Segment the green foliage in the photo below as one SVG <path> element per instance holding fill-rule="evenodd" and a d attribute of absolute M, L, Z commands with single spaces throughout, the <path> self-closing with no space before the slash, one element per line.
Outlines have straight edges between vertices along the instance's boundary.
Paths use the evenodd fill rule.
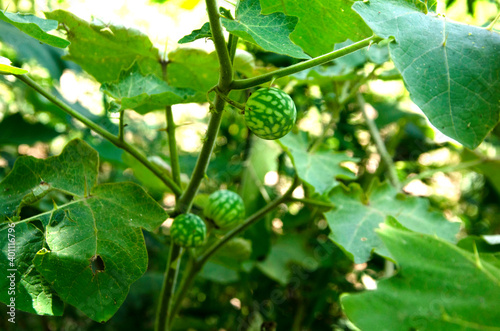
<path fill-rule="evenodd" d="M 258 45 L 267 51 L 278 53 L 301 59 L 306 59 L 310 57 L 289 39 L 289 35 L 294 29 L 298 21 L 298 17 L 289 17 L 282 13 L 276 13 L 268 15 L 261 15 L 261 6 L 259 0 L 241 0 L 236 11 L 236 20 L 222 18 L 222 22 L 224 26 L 228 31 L 241 38 L 250 42 Z"/>
<path fill-rule="evenodd" d="M 470 25 L 452 22 L 452 17 L 464 20 L 470 8 L 457 2 L 452 11 L 438 15 L 436 0 L 351 1 L 241 0 L 226 10 L 215 0 L 205 0 L 208 18 L 187 12 L 200 0 L 155 1 L 155 15 L 165 11 L 161 31 L 148 31 L 157 22 L 145 22 L 140 31 L 95 20 L 87 22 L 64 10 L 46 12 L 46 19 L 0 11 L 0 57 L 13 62 L 0 69 L 0 137 L 0 301 L 7 304 L 16 298 L 16 325 L 0 318 L 1 330 L 199 330 L 395 330 L 499 330 L 498 311 L 500 251 L 500 183 L 498 172 L 500 149 L 499 108 L 499 37 L 492 2 L 466 1 L 484 14 L 466 17 Z M 202 39 L 214 52 L 172 43 L 170 27 L 181 17 L 191 33 L 178 41 L 182 44 Z M 33 5 L 29 12 L 39 12 L 39 2 L 14 1 L 8 8 L 15 11 Z M 128 11 L 126 22 L 137 20 L 135 11 Z M 112 22 L 96 8 L 92 15 Z M 450 143 L 436 129 L 462 144 Z M 63 4 L 51 2 L 49 8 L 59 9 Z M 1 315 L 11 308 L 0 304 Z M 175 218 L 169 229 L 168 214 Z M 56 36 L 47 32 L 59 28 Z"/>
<path fill-rule="evenodd" d="M 401 225 L 410 230 L 436 236 L 452 242 L 456 242 L 456 235 L 461 224 L 448 222 L 441 213 L 429 210 L 429 203 L 426 199 L 413 197 L 405 197 L 387 183 L 380 183 L 375 182 L 365 194 L 358 184 L 352 184 L 347 188 L 340 186 L 331 191 L 330 199 L 337 208 L 324 214 L 331 229 L 330 239 L 339 245 L 357 263 L 362 263 L 368 261 L 372 251 L 385 256 L 391 256 L 374 230 L 390 216 L 396 219 Z"/>
<path fill-rule="evenodd" d="M 500 269 L 474 254 L 465 251 L 447 242 L 434 237 L 395 229 L 390 227 L 384 227 L 377 232 L 397 262 L 400 269 L 392 278 L 380 281 L 376 290 L 359 294 L 347 295 L 342 298 L 342 304 L 348 316 L 354 324 L 362 329 L 393 330 L 407 330 L 411 329 L 426 330 L 497 330 L 498 326 L 499 307 L 495 303 L 500 293 Z"/>
<path fill-rule="evenodd" d="M 220 190 L 213 193 L 208 197 L 208 201 L 205 207 L 204 212 L 205 217 L 209 219 L 219 228 L 224 228 L 231 227 L 243 221 L 245 214 L 245 206 L 243 200 L 237 193 L 226 190 Z"/>
<path fill-rule="evenodd" d="M 395 42 L 390 44 L 391 57 L 402 76 L 413 100 L 422 110 L 437 129 L 470 148 L 476 148 L 500 120 L 500 102 L 497 96 L 500 92 L 500 62 L 490 60 L 500 53 L 500 35 L 483 29 L 452 22 L 444 18 L 419 12 L 414 6 L 404 1 L 395 0 L 387 1 L 375 0 L 368 3 L 357 2 L 353 7 L 366 21 L 376 34 L 384 38 L 395 37 Z"/>
<path fill-rule="evenodd" d="M 170 234 L 173 241 L 178 245 L 184 247 L 195 247 L 204 244 L 206 238 L 206 234 L 207 230 L 204 222 L 201 218 L 194 214 L 189 213 L 187 214 L 182 214 L 176 217 L 173 222 L 170 230 Z"/>
<path fill-rule="evenodd" d="M 296 120 L 296 110 L 294 102 L 288 94 L 277 88 L 269 87 L 271 88 L 262 88 L 254 92 L 248 99 L 245 105 L 245 121 L 247 126 L 254 134 L 263 139 L 272 140 L 281 138 L 291 130 Z"/>
<path fill-rule="evenodd" d="M 49 45 L 60 48 L 65 48 L 71 43 L 66 40 L 56 36 L 46 33 L 49 31 L 56 29 L 58 24 L 53 20 L 45 20 L 30 14 L 16 13 L 10 13 L 0 10 L 0 19 L 11 24 L 23 32 L 40 41 Z"/>

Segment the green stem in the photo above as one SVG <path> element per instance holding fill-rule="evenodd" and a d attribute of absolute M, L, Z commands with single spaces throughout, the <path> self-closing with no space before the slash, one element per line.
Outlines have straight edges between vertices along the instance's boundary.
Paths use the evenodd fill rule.
<path fill-rule="evenodd" d="M 389 179 L 391 183 L 397 190 L 401 190 L 401 184 L 397 175 L 396 169 L 392 158 L 389 154 L 386 148 L 382 138 L 375 123 L 368 115 L 366 109 L 366 105 L 364 99 L 360 93 L 358 93 L 358 103 L 362 111 L 363 116 L 370 132 L 371 136 L 374 141 L 381 158 L 386 165 L 388 169 L 388 173 Z"/>
<path fill-rule="evenodd" d="M 172 240 L 171 243 L 168 255 L 166 268 L 165 270 L 162 288 L 160 293 L 159 300 L 160 300 L 158 304 L 155 325 L 155 331 L 168 330 L 167 324 L 170 299 L 173 292 L 172 290 L 174 285 L 175 273 L 171 271 L 172 256 L 178 256 L 180 247 L 176 245 L 175 246 Z"/>
<path fill-rule="evenodd" d="M 142 154 L 133 146 L 121 140 L 116 136 L 112 134 L 67 105 L 52 94 L 43 89 L 42 87 L 26 75 L 14 75 L 19 79 L 49 100 L 51 102 L 73 117 L 80 121 L 89 128 L 119 148 L 123 149 L 135 158 L 158 177 L 160 180 L 176 194 L 180 194 L 181 190 L 175 182 L 156 167 Z"/>
<path fill-rule="evenodd" d="M 173 117 L 172 108 L 171 106 L 166 106 L 166 113 L 167 131 L 169 148 L 173 180 L 180 188 L 181 186 L 180 169 L 180 165 L 177 148 L 175 132 L 176 128 Z"/>
<path fill-rule="evenodd" d="M 222 93 L 217 86 L 214 89 L 214 90 L 219 96 L 221 98 L 226 102 L 236 108 L 243 110 L 245 110 L 245 106 L 242 104 L 235 101 L 231 99 L 227 96 Z"/>
<path fill-rule="evenodd" d="M 217 87 L 219 92 L 215 98 L 212 115 L 209 121 L 204 144 L 198 158 L 189 183 L 186 189 L 179 199 L 176 205 L 176 213 L 182 213 L 189 212 L 191 208 L 194 198 L 198 191 L 199 187 L 208 167 L 222 119 L 225 102 L 221 95 L 226 96 L 230 91 L 229 86 L 233 78 L 232 63 L 232 59 L 230 55 L 236 53 L 229 49 L 237 44 L 233 41 L 229 46 L 227 46 L 222 32 L 222 28 L 216 0 L 206 0 L 207 9 L 212 33 L 212 38 L 214 42 L 220 65 L 220 72 L 219 81 Z"/>
<path fill-rule="evenodd" d="M 232 89 L 245 89 L 260 85 L 275 79 L 289 75 L 323 64 L 340 57 L 351 53 L 355 51 L 370 45 L 383 39 L 377 36 L 373 36 L 360 41 L 335 51 L 326 54 L 294 65 L 252 78 L 240 80 L 234 80 L 229 87 Z"/>
<path fill-rule="evenodd" d="M 479 165 L 485 163 L 489 161 L 488 159 L 477 159 L 479 160 L 474 160 L 453 165 L 445 166 L 440 168 L 432 169 L 423 172 L 411 177 L 407 179 L 402 183 L 402 188 L 408 184 L 414 180 L 419 180 L 431 177 L 435 174 L 439 172 L 447 173 L 465 169 Z"/>
<path fill-rule="evenodd" d="M 186 276 L 181 283 L 180 288 L 172 306 L 169 320 L 172 320 L 179 311 L 181 302 L 188 292 L 197 274 L 213 254 L 231 239 L 239 234 L 258 221 L 269 212 L 288 200 L 293 191 L 299 185 L 299 180 L 297 176 L 288 190 L 280 197 L 271 202 L 248 218 L 241 224 L 229 232 L 221 239 L 211 246 L 190 265 L 186 271 Z"/>
<path fill-rule="evenodd" d="M 124 142 L 124 116 L 125 112 L 123 109 L 121 112 L 120 110 L 119 123 L 119 130 L 118 137 L 119 141 Z"/>
<path fill-rule="evenodd" d="M 331 208 L 335 208 L 335 206 L 334 204 L 323 201 L 305 198 L 295 198 L 291 197 L 293 198 L 289 198 L 289 201 L 298 202 L 309 205 L 313 206 Z"/>
<path fill-rule="evenodd" d="M 486 29 L 487 30 L 492 31 L 493 28 L 497 22 L 500 18 L 500 10 L 497 14 L 497 15 L 494 20 L 490 23 Z"/>

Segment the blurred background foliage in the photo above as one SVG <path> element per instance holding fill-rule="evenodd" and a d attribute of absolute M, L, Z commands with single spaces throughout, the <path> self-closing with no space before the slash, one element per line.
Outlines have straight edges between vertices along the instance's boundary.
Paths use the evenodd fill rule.
<path fill-rule="evenodd" d="M 500 152 L 500 128 L 496 128 L 476 151 L 468 151 L 433 130 L 417 108 L 409 101 L 408 94 L 388 58 L 387 46 L 382 44 L 352 54 L 320 68 L 314 68 L 274 82 L 292 96 L 298 108 L 298 128 L 307 133 L 308 140 L 316 149 L 344 151 L 362 161 L 352 166 L 362 187 L 367 188 L 374 177 L 382 177 L 385 171 L 357 105 L 350 94 L 364 76 L 375 69 L 375 78 L 361 87 L 390 153 L 394 156 L 399 176 L 403 181 L 413 175 L 431 170 L 430 176 L 409 182 L 404 189 L 409 194 L 428 197 L 434 207 L 443 210 L 448 218 L 464 222 L 463 235 L 500 234 L 500 178 L 498 162 L 472 166 L 481 157 L 499 158 Z M 279 209 L 244 233 L 243 239 L 219 253 L 206 265 L 184 303 L 181 316 L 175 325 L 175 330 L 259 330 L 263 321 L 276 321 L 280 330 L 348 330 L 352 328 L 341 312 L 339 298 L 340 293 L 359 291 L 372 286 L 373 282 L 384 275 L 384 259 L 376 257 L 367 263 L 355 265 L 327 238 L 329 231 L 321 209 L 296 202 Z M 59 154 L 68 141 L 77 137 L 84 139 L 100 153 L 100 182 L 132 181 L 143 185 L 150 194 L 166 208 L 173 207 L 175 199 L 153 175 L 136 161 L 74 120 L 23 84 L 8 76 L 0 76 L 0 180 L 9 172 L 19 155 L 30 155 L 41 158 Z M 245 200 L 248 214 L 260 208 L 286 188 L 293 170 L 290 161 L 276 143 L 255 139 L 249 134 L 242 118 L 235 109 L 228 107 L 208 172 L 196 204 L 202 207 L 207 194 L 219 188 L 227 188 L 239 192 Z M 43 17 L 42 11 L 63 8 L 83 18 L 136 28 L 148 34 L 155 45 L 166 54 L 176 49 L 178 39 L 203 25 L 206 19 L 203 0 L 102 1 L 66 0 L 38 1 L 2 0 L 0 7 L 13 11 L 31 12 Z M 118 132 L 117 117 L 105 110 L 109 101 L 99 90 L 99 84 L 76 65 L 63 59 L 64 51 L 34 41 L 6 23 L 0 21 L 0 55 L 12 59 L 13 65 L 29 69 L 32 77 L 58 95 L 80 112 L 114 133 Z M 0 324 L 1 330 L 150 330 L 152 326 L 169 244 L 168 238 L 160 233 L 145 233 L 150 260 L 148 273 L 134 284 L 126 301 L 117 314 L 106 324 L 95 323 L 71 306 L 67 306 L 63 317 L 35 316 L 20 312 L 14 328 L 2 318 Z M 134 143 L 158 165 L 169 171 L 168 149 L 164 113 L 160 111 L 142 115 L 128 111 L 126 115 L 126 139 Z M 208 107 L 205 103 L 173 106 L 182 171 L 185 182 L 194 166 L 207 124 Z M 497 11 L 495 1 L 479 0 L 449 0 L 438 3 L 438 11 L 453 19 L 470 24 L 485 25 Z M 242 43 L 238 52 L 253 72 L 263 72 L 294 63 L 295 59 L 265 52 L 253 45 Z M 34 206 L 23 209 L 24 218 L 51 209 L 52 201 L 63 203 L 69 198 L 61 194 L 51 194 Z M 212 50 L 211 41 L 199 40 L 187 46 Z M 245 101 L 247 92 L 233 92 L 231 98 Z M 293 193 L 300 198 L 304 194 L 299 190 Z M 221 3 L 227 8 L 234 8 L 230 3 Z"/>

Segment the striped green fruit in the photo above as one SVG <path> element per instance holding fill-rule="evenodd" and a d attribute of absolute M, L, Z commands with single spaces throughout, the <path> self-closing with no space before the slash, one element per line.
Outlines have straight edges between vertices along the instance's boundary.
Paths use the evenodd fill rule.
<path fill-rule="evenodd" d="M 269 87 L 271 88 L 262 88 L 253 93 L 248 99 L 245 105 L 245 121 L 247 126 L 254 134 L 263 139 L 272 140 L 280 138 L 286 135 L 291 129 L 295 123 L 297 114 L 295 104 L 288 94 L 277 88 Z"/>
<path fill-rule="evenodd" d="M 206 237 L 206 226 L 203 220 L 199 216 L 192 214 L 189 213 L 185 214 L 181 214 L 175 218 L 170 229 L 170 234 L 172 239 L 174 243 L 182 247 L 194 247 L 202 245 L 205 241 Z"/>
<path fill-rule="evenodd" d="M 245 209 L 243 200 L 239 195 L 231 191 L 225 190 L 220 190 L 211 194 L 208 199 L 208 202 L 204 210 L 205 217 L 213 221 L 217 228 L 226 228 L 239 223 L 245 218 Z"/>

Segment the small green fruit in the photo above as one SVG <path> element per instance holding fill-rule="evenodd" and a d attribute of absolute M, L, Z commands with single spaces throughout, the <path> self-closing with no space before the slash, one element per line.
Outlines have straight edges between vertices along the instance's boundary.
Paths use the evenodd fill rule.
<path fill-rule="evenodd" d="M 193 214 L 188 213 L 186 214 L 181 214 L 175 218 L 170 229 L 170 234 L 172 239 L 174 243 L 182 247 L 194 247 L 202 245 L 205 242 L 207 229 L 205 224 L 203 220 L 198 216 Z"/>
<path fill-rule="evenodd" d="M 245 218 L 245 209 L 243 200 L 239 195 L 231 191 L 225 190 L 220 190 L 213 193 L 209 196 L 207 204 L 204 211 L 206 218 L 210 219 L 219 228 L 226 228 L 239 223 Z"/>
<path fill-rule="evenodd" d="M 248 99 L 245 105 L 245 121 L 247 126 L 254 134 L 263 139 L 272 140 L 280 138 L 286 135 L 291 129 L 295 123 L 297 114 L 295 104 L 288 94 L 277 88 L 269 87 L 271 88 L 262 88 L 253 93 Z"/>

